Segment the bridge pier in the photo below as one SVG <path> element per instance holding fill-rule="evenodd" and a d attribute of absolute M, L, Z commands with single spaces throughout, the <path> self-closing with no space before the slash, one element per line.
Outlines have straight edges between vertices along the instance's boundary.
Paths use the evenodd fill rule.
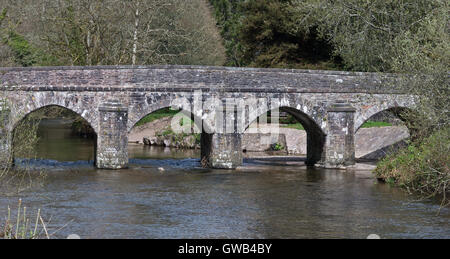
<path fill-rule="evenodd" d="M 239 128 L 238 123 L 238 108 L 235 102 L 227 102 L 225 109 L 220 105 L 216 107 L 215 126 L 215 132 L 210 134 L 206 133 L 202 133 L 201 144 L 201 152 L 202 164 L 204 166 L 216 169 L 234 169 L 243 164 L 242 143 L 242 132 Z"/>
<path fill-rule="evenodd" d="M 322 156 L 322 162 L 318 165 L 326 168 L 342 169 L 355 164 L 354 124 L 354 120 L 356 109 L 346 103 L 338 102 L 331 105 L 327 110 L 328 134 L 326 137 L 324 149 Z"/>
<path fill-rule="evenodd" d="M 5 168 L 9 167 L 13 165 L 12 154 L 12 141 L 10 131 L 9 125 L 10 121 L 10 114 L 11 112 L 4 102 L 0 102 L 0 168 Z"/>
<path fill-rule="evenodd" d="M 242 165 L 243 161 L 242 150 L 242 134 L 237 133 L 227 134 L 214 133 L 212 134 L 203 133 L 202 137 L 201 146 L 201 150 L 202 164 L 205 166 L 216 169 L 234 169 Z"/>
<path fill-rule="evenodd" d="M 96 160 L 96 167 L 102 169 L 122 169 L 128 167 L 128 139 L 127 130 L 128 108 L 116 100 L 111 100 L 104 103 L 99 106 L 99 126 L 97 139 Z"/>

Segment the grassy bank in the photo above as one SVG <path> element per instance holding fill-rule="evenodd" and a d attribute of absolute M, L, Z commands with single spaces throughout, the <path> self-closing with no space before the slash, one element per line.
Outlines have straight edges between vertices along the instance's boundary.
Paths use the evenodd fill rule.
<path fill-rule="evenodd" d="M 377 121 L 370 121 L 370 120 L 366 122 L 360 127 L 362 128 L 366 128 L 381 127 L 385 127 L 392 126 L 392 124 L 387 122 Z"/>
<path fill-rule="evenodd" d="M 171 117 L 176 115 L 179 111 L 177 110 L 173 110 L 169 108 L 165 108 L 160 110 L 159 110 L 147 115 L 138 122 L 135 126 L 140 126 L 151 122 L 155 120 L 167 117 Z"/>
<path fill-rule="evenodd" d="M 394 186 L 398 186 L 405 189 L 412 194 L 417 194 L 424 198 L 438 197 L 442 199 L 442 205 L 446 206 L 450 205 L 450 172 L 449 168 L 450 162 L 450 128 L 448 127 L 435 133 L 419 142 L 413 143 L 396 153 L 391 155 L 380 161 L 375 172 L 377 177 Z"/>
<path fill-rule="evenodd" d="M 294 123 L 296 124 L 287 124 L 281 127 L 288 128 L 290 128 L 300 130 L 304 130 L 304 129 L 303 125 L 299 123 Z"/>

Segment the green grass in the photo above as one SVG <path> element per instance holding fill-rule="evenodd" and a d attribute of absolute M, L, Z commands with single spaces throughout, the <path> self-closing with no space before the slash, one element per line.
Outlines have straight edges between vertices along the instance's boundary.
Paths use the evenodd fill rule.
<path fill-rule="evenodd" d="M 381 127 L 392 126 L 392 124 L 385 122 L 378 122 L 372 121 L 368 121 L 362 125 L 361 128 L 366 128 Z M 281 126 L 284 128 L 290 128 L 300 130 L 304 130 L 304 128 L 301 123 L 297 123 L 293 124 L 289 124 Z"/>
<path fill-rule="evenodd" d="M 384 122 L 372 121 L 368 121 L 364 123 L 361 127 L 362 128 L 368 128 L 379 127 L 383 127 L 392 126 L 392 124 L 390 123 Z"/>
<path fill-rule="evenodd" d="M 155 135 L 160 136 L 167 136 L 176 134 L 171 130 L 173 129 L 167 129 L 161 132 L 159 132 Z"/>
<path fill-rule="evenodd" d="M 155 120 L 160 119 L 166 117 L 171 117 L 175 115 L 180 111 L 176 110 L 173 110 L 169 108 L 165 108 L 160 110 L 159 110 L 147 115 L 138 122 L 137 121 L 136 126 L 140 126 L 151 122 Z"/>
<path fill-rule="evenodd" d="M 425 138 L 417 140 L 409 144 L 409 146 L 390 154 L 378 163 L 374 172 L 378 178 L 392 185 L 402 187 L 410 193 L 415 193 L 424 198 L 437 197 L 442 199 L 442 206 L 450 206 L 450 191 L 448 187 L 450 184 L 450 171 L 449 167 L 450 161 L 450 128 L 448 127 L 438 131 L 431 135 Z"/>
<path fill-rule="evenodd" d="M 304 130 L 304 127 L 301 125 L 303 124 L 297 123 L 293 124 L 288 124 L 281 127 L 288 128 L 290 128 L 300 130 Z"/>

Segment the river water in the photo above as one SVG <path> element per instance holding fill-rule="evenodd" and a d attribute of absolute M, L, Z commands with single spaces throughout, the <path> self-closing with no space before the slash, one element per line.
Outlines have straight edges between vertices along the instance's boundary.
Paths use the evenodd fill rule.
<path fill-rule="evenodd" d="M 46 120 L 41 124 L 41 140 L 38 147 L 39 160 L 34 160 L 30 163 L 38 170 L 45 171 L 47 176 L 42 185 L 33 187 L 19 194 L 0 196 L 0 217 L 6 216 L 8 204 L 15 211 L 19 197 L 30 214 L 40 208 L 51 232 L 60 229 L 54 236 L 62 239 L 71 234 L 77 234 L 84 238 L 365 238 L 370 234 L 376 234 L 384 238 L 450 238 L 450 209 L 442 209 L 438 215 L 439 204 L 435 201 L 415 202 L 402 191 L 377 182 L 368 171 L 347 172 L 343 171 L 305 168 L 301 163 L 246 159 L 243 167 L 237 170 L 212 170 L 199 168 L 199 151 L 187 151 L 130 145 L 130 169 L 116 171 L 94 169 L 92 160 L 94 155 L 92 140 L 71 136 L 67 125 L 59 121 Z"/>

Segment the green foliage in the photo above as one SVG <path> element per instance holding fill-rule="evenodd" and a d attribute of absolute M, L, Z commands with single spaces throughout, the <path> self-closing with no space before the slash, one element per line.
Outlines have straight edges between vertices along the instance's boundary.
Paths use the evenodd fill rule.
<path fill-rule="evenodd" d="M 23 36 L 12 30 L 10 30 L 6 39 L 5 38 L 5 43 L 10 47 L 14 54 L 15 61 L 22 66 L 25 67 L 31 66 L 36 63 L 36 58 L 33 50 L 32 47 L 28 41 Z"/>
<path fill-rule="evenodd" d="M 298 11 L 313 17 L 309 23 L 316 24 L 321 35 L 333 44 L 334 54 L 341 58 L 345 68 L 351 70 L 396 73 L 398 80 L 393 86 L 415 96 L 415 109 L 406 110 L 400 114 L 406 122 L 414 141 L 408 148 L 390 156 L 378 164 L 377 175 L 389 182 L 403 187 L 410 191 L 425 196 L 444 195 L 443 203 L 448 203 L 446 196 L 448 192 L 449 178 L 448 166 L 449 162 L 449 142 L 450 102 L 449 97 L 450 39 L 448 15 L 450 11 L 450 2 L 443 0 L 411 0 L 405 1 L 387 0 L 378 0 L 362 1 L 358 0 L 336 1 L 318 0 L 314 1 L 302 0 L 294 0 Z"/>
<path fill-rule="evenodd" d="M 298 123 L 297 119 L 293 116 L 290 114 L 286 114 L 286 116 L 284 117 L 280 117 L 279 119 L 279 123 L 282 124 L 294 124 Z M 268 115 L 270 113 L 269 111 Z"/>
<path fill-rule="evenodd" d="M 171 128 L 167 128 L 161 132 L 159 132 L 155 133 L 156 137 L 163 137 L 164 139 L 168 139 L 173 142 L 174 146 L 178 148 L 191 148 L 200 145 L 201 141 L 201 134 L 179 133 L 175 133 Z"/>
<path fill-rule="evenodd" d="M 85 58 L 88 50 L 85 46 L 85 37 L 86 24 L 82 23 L 76 13 L 72 1 L 65 1 L 68 5 L 61 10 L 61 17 L 58 17 L 62 24 L 61 29 L 59 33 L 59 37 L 52 37 L 47 35 L 46 39 L 53 48 L 49 49 L 52 55 L 62 58 L 70 58 L 65 62 L 71 62 L 71 65 L 81 65 L 79 66 L 90 65 Z M 95 59 L 99 59 L 101 57 L 96 56 Z"/>
<path fill-rule="evenodd" d="M 448 17 L 449 5 L 448 1 L 442 0 L 431 1 L 425 0 L 410 0 L 406 1 L 388 0 L 378 0 L 362 1 L 358 0 L 338 1 L 316 0 L 293 0 L 294 6 L 298 13 L 302 13 L 311 19 L 305 18 L 307 26 L 317 26 L 321 35 L 329 40 L 334 45 L 334 54 L 341 57 L 346 69 L 362 71 L 403 72 L 412 68 L 407 66 L 399 70 L 396 60 L 403 60 L 407 57 L 419 55 L 427 58 L 423 61 L 440 57 L 432 55 L 448 37 Z M 438 47 L 433 52 L 433 47 Z M 428 54 L 423 56 L 419 53 Z"/>
<path fill-rule="evenodd" d="M 23 66 L 30 66 L 36 63 L 34 54 L 31 46 L 27 40 L 23 36 L 15 31 L 12 25 L 7 25 L 9 26 L 2 27 L 3 22 L 7 19 L 7 13 L 8 13 L 5 7 L 0 14 L 0 40 L 9 47 L 13 54 L 15 62 Z"/>
<path fill-rule="evenodd" d="M 241 66 L 299 68 L 331 69 L 338 67 L 338 62 L 331 58 L 331 45 L 325 40 L 321 38 L 316 29 L 317 25 L 305 26 L 299 21 L 304 20 L 304 15 L 297 13 L 291 1 L 285 0 L 251 0 L 247 1 L 239 0 L 209 0 L 214 8 L 218 25 L 221 29 L 221 34 L 224 40 L 228 59 L 227 65 Z"/>
<path fill-rule="evenodd" d="M 176 110 L 173 110 L 169 108 L 165 108 L 160 110 L 159 110 L 147 115 L 139 121 L 136 125 L 136 126 L 140 126 L 151 122 L 155 120 L 160 119 L 166 117 L 171 117 L 175 115 L 180 111 Z"/>
<path fill-rule="evenodd" d="M 408 93 L 416 95 L 416 109 L 412 111 L 406 111 L 402 115 L 408 122 L 408 127 L 413 130 L 416 138 L 426 137 L 435 131 L 449 126 L 450 118 L 449 80 L 448 73 L 450 66 L 450 39 L 448 15 L 450 11 L 450 3 L 444 0 L 428 1 L 424 0 L 392 1 L 377 0 L 369 1 L 358 1 L 354 0 L 344 4 L 337 2 L 332 5 L 321 0 L 323 9 L 331 13 L 321 18 L 322 28 L 336 47 L 336 51 L 342 58 L 347 67 L 354 70 L 392 72 L 397 73 L 399 81 L 391 87 L 401 88 Z"/>
<path fill-rule="evenodd" d="M 244 63 L 252 66 L 265 67 L 300 68 L 329 68 L 334 67 L 330 61 L 331 46 L 324 40 L 320 38 L 314 25 L 306 28 L 298 23 L 304 18 L 299 15 L 293 7 L 291 1 L 285 0 L 251 0 L 243 3 L 242 7 L 244 15 L 240 32 L 240 37 L 244 51 L 243 57 Z"/>
<path fill-rule="evenodd" d="M 203 0 L 186 1 L 182 0 L 138 0 L 128 1 L 106 0 L 46 0 L 26 1 L 18 5 L 12 0 L 0 0 L 0 39 L 0 66 L 81 65 L 137 65 L 160 64 L 221 65 L 225 62 L 225 51 L 218 31 L 210 12 L 209 5 Z M 8 8 L 8 13 L 3 9 L 3 5 Z M 12 62 L 13 58 L 19 62 Z"/>
<path fill-rule="evenodd" d="M 450 201 L 449 197 L 450 193 L 450 172 L 449 168 L 450 162 L 450 128 L 447 127 L 434 133 L 420 142 L 413 143 L 399 152 L 388 156 L 379 163 L 375 172 L 378 178 L 384 179 L 388 183 L 405 188 L 408 192 L 418 194 L 424 197 L 433 197 L 435 196 L 442 197 L 442 205 L 449 205 Z"/>
<path fill-rule="evenodd" d="M 4 19 L 6 18 L 7 10 L 6 8 L 3 8 L 0 14 L 0 26 L 1 26 Z"/>
<path fill-rule="evenodd" d="M 302 124 L 298 123 L 293 123 L 295 124 L 288 124 L 282 127 L 289 128 L 300 130 L 304 130 L 304 128 Z"/>
<path fill-rule="evenodd" d="M 360 127 L 362 128 L 366 128 L 381 127 L 385 127 L 392 126 L 392 124 L 390 123 L 379 121 L 370 121 L 370 120 L 366 122 Z"/>
<path fill-rule="evenodd" d="M 173 129 L 168 128 L 170 129 L 165 129 L 164 131 L 160 132 L 157 133 L 156 136 L 167 136 L 176 134 L 171 130 Z"/>
<path fill-rule="evenodd" d="M 243 15 L 240 6 L 243 0 L 210 0 L 209 2 L 211 3 L 214 9 L 214 13 L 216 18 L 218 27 L 220 28 L 222 37 L 225 45 L 227 58 L 226 65 L 233 66 L 242 66 L 242 46 L 240 42 L 238 37 L 241 24 L 240 20 Z"/>
<path fill-rule="evenodd" d="M 12 58 L 16 64 L 25 67 L 36 65 L 59 65 L 55 56 L 49 55 L 51 54 L 45 52 L 43 49 L 35 47 L 25 36 L 17 31 L 17 26 L 19 25 L 14 24 L 10 17 L 7 16 L 8 13 L 5 7 L 0 14 L 0 44 L 4 44 L 12 54 Z M 8 21 L 8 25 L 4 25 L 2 28 L 3 21 Z"/>
<path fill-rule="evenodd" d="M 274 151 L 280 151 L 284 149 L 284 146 L 279 143 L 275 143 L 271 145 L 271 149 Z"/>
<path fill-rule="evenodd" d="M 201 133 L 196 133 L 195 135 L 194 133 L 195 140 L 195 144 L 200 145 L 201 143 Z"/>

